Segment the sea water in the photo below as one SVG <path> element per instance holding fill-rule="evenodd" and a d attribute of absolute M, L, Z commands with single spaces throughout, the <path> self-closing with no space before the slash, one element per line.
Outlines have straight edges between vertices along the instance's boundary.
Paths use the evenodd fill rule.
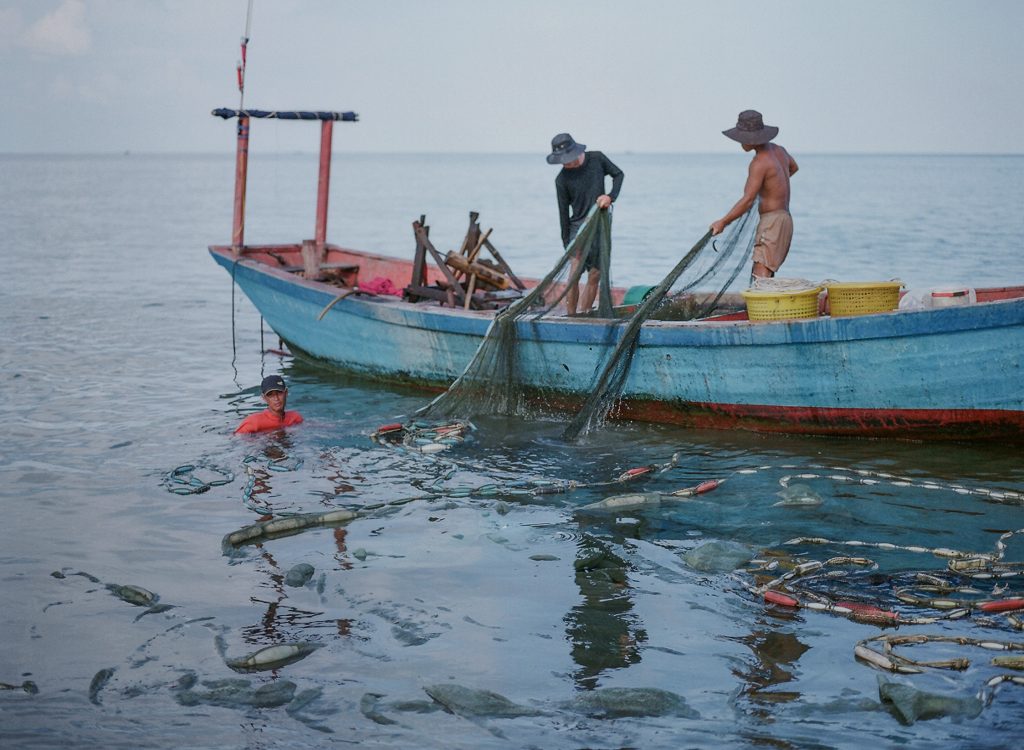
<path fill-rule="evenodd" d="M 1024 712 L 1024 688 L 1006 683 L 980 715 L 902 723 L 880 703 L 878 672 L 854 659 L 855 644 L 889 630 L 816 611 L 769 606 L 746 588 L 803 562 L 850 554 L 873 560 L 795 590 L 892 606 L 895 589 L 921 584 L 915 573 L 942 575 L 947 560 L 929 553 L 842 545 L 852 541 L 994 553 L 999 535 L 1024 527 L 1021 502 L 989 494 L 1024 491 L 1020 446 L 800 438 L 619 423 L 567 445 L 557 423 L 483 417 L 468 442 L 432 456 L 375 443 L 369 434 L 424 404 L 430 394 L 348 377 L 273 353 L 278 340 L 205 250 L 231 236 L 231 156 L 122 156 L 0 157 L 0 221 L 5 278 L 0 299 L 0 384 L 5 430 L 0 457 L 1 682 L 0 744 L 15 747 L 577 747 L 1011 747 L 1017 742 Z M 1024 279 L 1024 158 L 988 156 L 797 156 L 801 169 L 793 181 L 794 246 L 781 276 L 850 281 L 900 279 L 910 288 L 1020 284 Z M 440 250 L 458 247 L 472 209 L 517 274 L 539 277 L 560 253 L 552 169 L 537 155 L 346 155 L 334 159 L 329 240 L 357 249 L 411 257 L 412 221 L 424 214 Z M 614 284 L 653 284 L 739 197 L 747 166 L 745 156 L 609 154 L 627 173 L 614 216 Z M 313 235 L 317 159 L 308 155 L 261 156 L 256 133 L 245 236 L 248 242 L 294 242 Z M 969 668 L 889 678 L 942 696 L 971 697 L 997 673 L 986 650 L 938 645 L 902 648 L 912 658 L 968 657 Z M 280 514 L 381 506 L 348 523 L 232 550 L 221 539 L 268 510 Z M 269 373 L 283 373 L 305 424 L 283 435 L 232 436 L 239 419 L 260 408 L 256 385 Z M 968 617 L 900 628 L 899 633 L 1023 641 L 1005 615 Z M 580 510 L 622 493 L 656 497 L 712 479 L 726 480 L 708 494 L 623 511 Z M 319 645 L 299 662 L 238 674 L 227 663 L 281 642 Z M 195 494 L 174 494 L 173 471 L 191 463 L 200 481 L 231 479 Z M 978 582 L 967 600 L 1023 591 L 1020 577 Z M 686 703 L 630 703 L 608 688 L 668 691 Z M 585 487 L 554 494 L 513 494 L 518 482 L 571 482 Z M 159 596 L 153 612 L 117 596 L 127 584 Z M 304 586 L 286 585 L 287 573 L 301 563 L 316 571 Z M 485 691 L 500 694 L 532 717 L 498 709 Z M 1024 561 L 1023 540 L 1010 536 L 1004 559 Z M 631 467 L 660 467 L 625 484 L 613 481 Z M 778 565 L 758 579 L 743 557 Z M 906 616 L 941 616 L 943 611 L 902 605 Z M 796 537 L 822 537 L 833 543 L 786 545 Z M 595 710 L 597 696 L 608 696 L 614 708 Z"/>

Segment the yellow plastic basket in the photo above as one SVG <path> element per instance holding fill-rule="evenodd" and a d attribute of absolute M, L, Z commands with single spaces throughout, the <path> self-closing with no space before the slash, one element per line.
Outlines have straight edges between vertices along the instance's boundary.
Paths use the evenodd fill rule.
<path fill-rule="evenodd" d="M 903 285 L 899 280 L 889 282 L 840 282 L 827 284 L 830 313 L 832 317 L 853 316 L 892 311 L 898 307 L 900 290 Z"/>
<path fill-rule="evenodd" d="M 746 304 L 749 319 L 755 321 L 812 318 L 818 316 L 818 296 L 822 289 L 821 286 L 810 289 L 790 292 L 745 290 L 741 292 Z"/>

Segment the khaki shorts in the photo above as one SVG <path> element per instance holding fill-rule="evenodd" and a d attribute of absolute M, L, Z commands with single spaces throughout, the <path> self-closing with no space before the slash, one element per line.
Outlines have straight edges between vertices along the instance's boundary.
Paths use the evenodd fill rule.
<path fill-rule="evenodd" d="M 762 264 L 775 273 L 786 259 L 791 243 L 793 232 L 793 222 L 790 213 L 784 209 L 761 214 L 756 231 L 753 253 L 753 262 Z"/>

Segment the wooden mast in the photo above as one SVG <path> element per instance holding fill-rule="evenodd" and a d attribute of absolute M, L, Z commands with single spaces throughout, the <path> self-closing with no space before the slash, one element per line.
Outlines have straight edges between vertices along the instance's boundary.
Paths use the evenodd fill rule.
<path fill-rule="evenodd" d="M 322 257 L 325 250 L 326 238 L 327 216 L 329 197 L 333 120 L 326 119 L 321 121 L 321 136 L 315 233 L 315 242 L 317 251 Z"/>
<path fill-rule="evenodd" d="M 244 225 L 249 133 L 249 118 L 245 113 L 244 103 L 245 79 L 247 60 L 247 46 L 250 39 L 253 7 L 253 0 L 249 0 L 247 9 L 245 33 L 240 42 L 240 58 L 236 66 L 237 82 L 240 97 L 239 102 L 237 136 L 234 208 L 232 239 L 232 252 L 235 258 L 240 257 L 244 249 Z"/>
<path fill-rule="evenodd" d="M 232 252 L 236 258 L 240 256 L 244 248 L 244 237 L 245 207 L 249 137 L 249 117 L 244 115 L 240 111 L 238 119 L 235 180 L 234 203 L 234 212 L 232 238 Z"/>

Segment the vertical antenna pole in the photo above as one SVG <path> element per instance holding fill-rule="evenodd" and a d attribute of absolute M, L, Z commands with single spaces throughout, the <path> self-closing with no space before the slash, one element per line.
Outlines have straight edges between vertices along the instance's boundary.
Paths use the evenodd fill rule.
<path fill-rule="evenodd" d="M 246 40 L 250 39 L 251 33 L 251 22 L 253 6 L 253 0 L 249 0 L 247 10 L 246 22 L 245 35 Z"/>
<path fill-rule="evenodd" d="M 327 212 L 328 206 L 333 126 L 333 120 L 321 120 L 321 138 L 315 234 L 315 240 L 317 251 L 322 258 L 326 242 Z"/>

